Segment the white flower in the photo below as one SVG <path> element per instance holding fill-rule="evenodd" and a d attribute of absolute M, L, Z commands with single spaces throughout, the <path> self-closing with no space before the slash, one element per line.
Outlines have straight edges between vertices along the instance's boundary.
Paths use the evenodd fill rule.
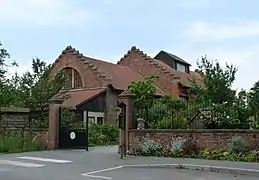
<path fill-rule="evenodd" d="M 228 116 L 225 118 L 229 119 L 231 117 Z"/>
<path fill-rule="evenodd" d="M 229 153 L 228 152 L 224 152 L 223 155 L 228 155 Z"/>

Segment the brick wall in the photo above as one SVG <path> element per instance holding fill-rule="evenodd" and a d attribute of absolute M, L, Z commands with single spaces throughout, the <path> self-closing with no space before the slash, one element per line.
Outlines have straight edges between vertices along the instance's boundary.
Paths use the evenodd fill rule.
<path fill-rule="evenodd" d="M 47 148 L 45 147 L 47 147 L 48 135 L 48 131 L 47 129 L 43 130 L 45 129 L 42 130 L 32 129 L 31 130 L 27 130 L 27 133 L 30 133 L 32 136 L 32 141 L 39 142 L 42 146 L 43 147 Z"/>
<path fill-rule="evenodd" d="M 252 147 L 259 146 L 259 131 L 245 130 L 212 130 L 208 129 L 202 130 L 154 130 L 146 129 L 144 130 L 130 130 L 129 133 L 129 149 L 138 149 L 139 143 L 142 141 L 144 137 L 149 137 L 149 139 L 152 139 L 162 143 L 163 147 L 166 148 L 171 147 L 171 143 L 173 138 L 180 137 L 182 137 L 186 139 L 192 139 L 192 141 L 196 143 L 202 149 L 208 148 L 211 149 L 216 148 L 214 147 L 224 146 L 227 144 L 228 140 L 232 138 L 232 137 L 239 136 L 246 140 Z"/>

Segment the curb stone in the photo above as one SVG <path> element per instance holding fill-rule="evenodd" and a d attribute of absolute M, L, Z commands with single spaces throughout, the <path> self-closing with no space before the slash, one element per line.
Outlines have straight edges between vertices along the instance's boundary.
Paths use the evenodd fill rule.
<path fill-rule="evenodd" d="M 197 170 L 211 172 L 229 173 L 233 174 L 242 175 L 247 175 L 259 177 L 259 170 L 253 169 L 236 168 L 232 167 L 216 166 L 203 165 L 189 164 L 144 164 L 140 165 L 124 165 L 121 167 L 126 168 L 171 168 L 180 169 Z"/>

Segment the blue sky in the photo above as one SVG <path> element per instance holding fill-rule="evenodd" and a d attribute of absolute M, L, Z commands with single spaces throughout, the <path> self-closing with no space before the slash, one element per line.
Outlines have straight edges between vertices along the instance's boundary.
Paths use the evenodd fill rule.
<path fill-rule="evenodd" d="M 233 88 L 250 88 L 255 81 L 259 80 L 259 16 L 258 11 L 259 1 L 253 0 L 183 0 L 179 1 L 173 0 L 129 0 L 101 0 L 97 1 L 83 0 L 0 0 L 0 40 L 20 66 L 17 70 L 21 73 L 29 69 L 32 57 L 38 57 L 50 63 L 55 60 L 67 45 L 71 45 L 87 56 L 99 58 L 112 62 L 117 62 L 131 46 L 135 45 L 152 57 L 162 49 L 179 56 L 192 64 L 192 68 L 196 68 L 196 60 L 205 54 L 211 59 L 218 59 L 223 65 L 226 61 L 236 65 L 239 69 L 236 82 Z"/>

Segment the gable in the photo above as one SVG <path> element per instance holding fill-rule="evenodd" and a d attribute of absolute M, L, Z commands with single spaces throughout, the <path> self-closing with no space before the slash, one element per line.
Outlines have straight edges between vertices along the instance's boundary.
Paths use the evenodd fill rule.
<path fill-rule="evenodd" d="M 188 79 L 198 79 L 201 83 L 202 81 L 202 77 L 196 72 L 185 73 L 185 72 L 178 71 L 174 69 L 165 63 L 163 61 L 152 58 L 146 54 L 145 54 L 134 46 L 124 55 L 124 56 L 118 63 L 118 64 L 130 67 L 136 71 L 143 76 L 147 76 L 156 75 L 160 77 L 156 80 L 156 85 L 163 90 L 167 92 L 171 92 L 171 90 L 172 86 L 176 84 L 180 84 L 186 87 L 190 87 L 192 82 Z"/>
<path fill-rule="evenodd" d="M 81 80 L 82 87 L 91 88 L 96 87 L 100 87 L 104 86 L 105 82 L 99 75 L 95 68 L 81 56 L 71 47 L 67 47 L 57 59 L 53 65 L 52 70 L 52 76 L 54 77 L 59 71 L 64 70 L 68 70 L 68 73 L 70 73 L 70 69 L 74 70 L 74 81 L 79 81 L 77 76 L 80 76 Z M 79 73 L 78 74 L 78 75 L 75 74 Z"/>

